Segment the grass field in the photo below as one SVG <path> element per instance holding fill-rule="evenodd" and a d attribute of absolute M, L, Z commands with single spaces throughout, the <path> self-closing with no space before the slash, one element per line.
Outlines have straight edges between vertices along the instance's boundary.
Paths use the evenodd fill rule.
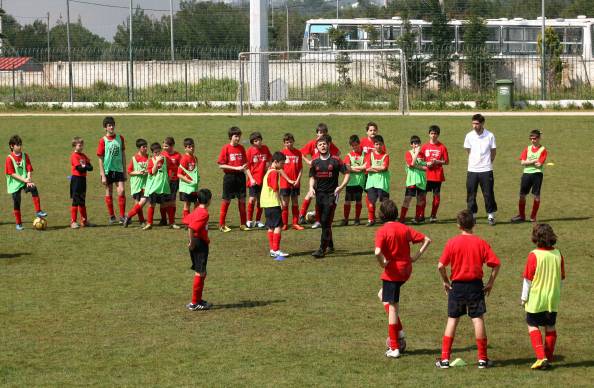
<path fill-rule="evenodd" d="M 312 138 L 318 121 L 327 121 L 336 144 L 345 152 L 349 134 L 362 134 L 365 123 L 374 117 L 283 118 L 279 117 L 116 117 L 119 130 L 127 139 L 129 157 L 136 137 L 158 142 L 170 134 L 179 142 L 188 135 L 196 138 L 202 183 L 216 194 L 211 209 L 211 251 L 204 297 L 216 305 L 209 312 L 189 312 L 184 308 L 191 294 L 192 273 L 186 247 L 185 232 L 159 228 L 143 233 L 134 223 L 129 229 L 106 225 L 107 217 L 97 171 L 89 174 L 87 202 L 90 217 L 99 227 L 70 231 L 68 187 L 70 140 L 76 135 L 86 138 L 88 155 L 92 155 L 102 131 L 99 117 L 1 118 L 0 139 L 6 145 L 11 134 L 18 133 L 24 138 L 25 152 L 30 153 L 44 209 L 48 211 L 49 229 L 44 232 L 33 231 L 28 220 L 34 219 L 30 197 L 24 196 L 23 213 L 27 230 L 15 232 L 10 198 L 6 193 L 0 203 L 0 272 L 3 284 L 0 293 L 0 384 L 8 386 L 116 385 L 131 386 L 384 386 L 398 384 L 421 386 L 487 386 L 589 386 L 594 376 L 594 312 L 592 275 L 594 211 L 592 207 L 592 117 L 487 118 L 487 127 L 497 135 L 498 152 L 495 166 L 496 194 L 499 207 L 497 227 L 489 227 L 481 217 L 475 231 L 488 240 L 504 264 L 488 302 L 486 321 L 494 369 L 478 370 L 475 365 L 476 351 L 470 321 L 460 323 L 452 355 L 470 362 L 466 368 L 438 370 L 432 365 L 439 354 L 446 317 L 446 299 L 435 267 L 445 241 L 457 233 L 454 216 L 465 204 L 466 155 L 461 146 L 471 119 L 438 117 L 376 118 L 392 156 L 392 198 L 401 203 L 404 189 L 404 155 L 410 135 L 417 134 L 425 139 L 428 125 L 438 123 L 451 156 L 443 189 L 440 223 L 417 227 L 434 240 L 427 253 L 415 266 L 412 278 L 403 289 L 400 312 L 408 339 L 407 354 L 395 361 L 384 356 L 387 321 L 377 295 L 380 271 L 372 255 L 374 228 L 358 227 L 334 228 L 337 253 L 315 262 L 309 254 L 318 246 L 320 230 L 289 231 L 283 235 L 282 247 L 293 255 L 281 264 L 267 257 L 267 237 L 262 231 L 221 233 L 216 230 L 222 178 L 215 161 L 229 126 L 238 124 L 246 134 L 259 129 L 273 152 L 279 147 L 283 132 L 293 131 L 299 145 Z M 549 148 L 551 167 L 546 168 L 539 219 L 551 223 L 559 236 L 558 246 L 565 256 L 567 273 L 558 320 L 558 361 L 550 372 L 532 372 L 529 367 L 534 358 L 519 301 L 523 264 L 531 248 L 529 224 L 511 225 L 506 220 L 515 215 L 521 170 L 517 158 L 528 142 L 528 131 L 536 126 L 544 130 L 543 143 Z M 235 202 L 230 209 L 230 225 L 238 226 Z M 481 195 L 479 216 L 485 217 Z"/>

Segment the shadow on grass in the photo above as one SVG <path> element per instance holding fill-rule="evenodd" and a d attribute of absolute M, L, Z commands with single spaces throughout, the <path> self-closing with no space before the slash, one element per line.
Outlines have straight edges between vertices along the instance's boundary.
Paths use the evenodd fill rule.
<path fill-rule="evenodd" d="M 17 258 L 23 256 L 27 256 L 31 254 L 30 252 L 14 252 L 12 253 L 0 253 L 0 259 L 8 259 Z"/>
<path fill-rule="evenodd" d="M 535 357 L 530 357 L 526 358 L 508 359 L 498 360 L 494 360 L 496 366 L 502 366 L 500 367 L 509 366 L 525 365 L 530 366 L 535 361 Z M 553 364 L 554 367 L 567 367 L 590 366 L 594 366 L 594 360 L 585 361 L 577 363 L 571 364 L 564 364 L 558 365 L 557 362 L 561 362 L 566 358 L 561 355 L 555 355 L 555 360 Z"/>
<path fill-rule="evenodd" d="M 585 221 L 591 219 L 591 217 L 560 217 L 558 218 L 538 219 L 537 222 L 540 223 L 548 222 L 579 221 Z M 531 222 L 529 221 L 516 223 L 509 220 L 501 221 L 497 220 L 497 225 L 514 225 L 531 224 Z"/>
<path fill-rule="evenodd" d="M 285 303 L 287 300 L 278 300 L 258 301 L 254 301 L 248 300 L 246 301 L 241 301 L 236 303 L 222 304 L 217 304 L 213 305 L 212 310 L 220 309 L 248 308 L 261 307 L 276 303 Z"/>
<path fill-rule="evenodd" d="M 413 349 L 409 350 L 407 349 L 405 353 L 407 355 L 436 355 L 436 358 L 440 356 L 441 354 L 441 348 L 434 348 L 432 349 Z M 467 351 L 476 349 L 476 346 L 466 346 L 468 347 L 458 348 L 454 347 L 452 350 L 452 353 L 459 352 Z"/>

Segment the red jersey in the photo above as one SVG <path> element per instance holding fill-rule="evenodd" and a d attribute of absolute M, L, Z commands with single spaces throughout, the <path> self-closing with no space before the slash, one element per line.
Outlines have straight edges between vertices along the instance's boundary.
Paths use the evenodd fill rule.
<path fill-rule="evenodd" d="M 406 165 L 410 167 L 413 167 L 413 158 L 410 152 L 408 150 L 405 154 L 405 157 Z M 417 157 L 418 160 L 423 160 L 424 158 L 420 151 Z"/>
<path fill-rule="evenodd" d="M 451 281 L 469 281 L 482 280 L 483 276 L 483 263 L 492 268 L 500 265 L 500 261 L 495 254 L 488 243 L 475 235 L 459 235 L 447 241 L 443 252 L 439 260 L 440 263 L 446 266 L 451 264 Z"/>
<path fill-rule="evenodd" d="M 134 164 L 132 159 L 134 159 L 138 162 L 136 163 L 144 163 L 148 162 L 148 158 L 147 156 L 143 156 L 137 153 L 133 157 L 130 161 L 127 168 L 127 172 L 130 173 L 134 171 Z"/>
<path fill-rule="evenodd" d="M 300 150 L 303 156 L 305 156 L 310 155 L 312 159 L 318 158 L 319 154 L 319 153 L 316 146 L 317 139 L 315 139 L 309 142 Z M 329 151 L 331 156 L 337 156 L 340 154 L 340 150 L 333 144 L 335 143 L 330 143 L 329 147 Z"/>
<path fill-rule="evenodd" d="M 527 258 L 525 269 L 523 274 L 523 278 L 532 281 L 536 272 L 537 266 L 537 259 L 536 255 L 532 252 L 530 252 Z M 561 254 L 561 278 L 565 280 L 564 260 L 563 256 Z M 552 250 L 555 248 L 537 248 L 537 250 Z"/>
<path fill-rule="evenodd" d="M 380 248 L 382 253 L 388 262 L 381 276 L 381 280 L 394 281 L 407 281 L 412 273 L 412 263 L 410 255 L 410 244 L 424 241 L 425 235 L 399 222 L 388 222 L 377 230 L 376 235 L 375 244 L 376 248 Z"/>
<path fill-rule="evenodd" d="M 272 171 L 268 174 L 267 181 L 268 186 L 275 192 L 278 192 L 280 187 L 279 182 L 279 172 L 275 170 L 276 171 Z"/>
<path fill-rule="evenodd" d="M 17 155 L 13 152 L 11 152 L 9 156 L 7 156 L 5 164 L 5 174 L 7 175 L 11 175 L 16 173 L 15 169 L 14 168 L 13 162 L 10 157 L 11 155 L 17 164 L 21 164 L 22 158 L 23 153 Z M 28 154 L 27 153 L 25 159 L 25 163 L 26 171 L 28 172 L 32 172 L 33 170 Z"/>
<path fill-rule="evenodd" d="M 538 147 L 537 147 L 530 145 L 524 149 L 520 157 L 521 161 L 526 161 L 527 159 L 528 148 L 531 147 L 532 152 L 534 153 L 538 151 L 542 145 Z M 543 149 L 538 160 L 538 163 L 542 164 L 546 161 L 547 155 L 547 150 Z"/>
<path fill-rule="evenodd" d="M 371 166 L 371 155 L 373 154 L 376 161 L 381 159 L 385 156 L 383 160 L 383 165 L 387 170 L 389 167 L 390 160 L 389 155 L 383 153 L 381 154 L 376 153 L 378 152 L 372 151 L 372 152 L 365 154 L 365 164 L 366 168 L 370 168 Z"/>
<path fill-rule="evenodd" d="M 367 137 L 362 139 L 361 138 L 360 144 L 362 148 L 362 152 L 365 153 L 369 153 L 375 149 L 374 143 L 375 142 Z M 385 144 L 382 147 L 382 152 L 385 153 L 387 152 Z"/>
<path fill-rule="evenodd" d="M 295 148 L 291 149 L 284 148 L 281 152 L 286 156 L 286 160 L 283 169 L 286 174 L 291 180 L 296 180 L 303 167 L 302 162 L 302 155 L 301 151 Z M 294 186 L 289 185 L 286 179 L 281 175 L 280 180 L 280 189 L 288 189 L 293 187 L 297 188 L 300 187 L 300 183 L 301 182 L 297 181 Z"/>
<path fill-rule="evenodd" d="M 154 158 L 150 158 L 148 163 L 147 170 L 150 175 L 154 175 L 152 172 L 152 170 L 155 165 L 155 160 Z M 157 162 L 157 171 L 161 168 L 163 164 L 163 160 Z"/>
<path fill-rule="evenodd" d="M 183 218 L 182 222 L 187 225 L 189 229 L 193 230 L 193 237 L 197 238 L 203 241 L 207 244 L 211 243 L 208 236 L 208 226 L 209 216 L 207 208 L 197 207 L 194 211 Z"/>
<path fill-rule="evenodd" d="M 170 181 L 178 181 L 178 169 L 182 156 L 179 152 L 175 151 L 171 154 L 165 151 L 160 153 L 167 159 L 167 168 L 168 176 Z"/>
<path fill-rule="evenodd" d="M 188 171 L 194 171 L 195 168 L 197 168 L 197 156 L 193 155 L 184 154 L 181 158 L 179 165 L 179 166 L 177 170 L 177 174 L 178 176 L 182 175 L 188 179 L 191 179 L 182 169 L 181 167 L 185 168 Z"/>
<path fill-rule="evenodd" d="M 252 146 L 248 149 L 246 155 L 248 168 L 256 182 L 256 185 L 262 185 L 264 175 L 268 166 L 272 158 L 272 154 L 270 153 L 269 148 L 265 145 L 263 145 L 259 148 Z M 249 179 L 247 179 L 247 186 L 250 187 L 251 183 Z"/>
<path fill-rule="evenodd" d="M 71 165 L 71 176 L 87 176 L 87 170 L 80 171 L 75 167 L 83 167 L 83 162 L 87 166 L 91 166 L 90 160 L 86 154 L 82 153 L 73 152 L 70 159 Z"/>
<path fill-rule="evenodd" d="M 104 137 L 101 137 L 98 144 L 97 153 L 96 153 L 98 157 L 103 158 L 105 154 L 105 146 Z M 122 145 L 122 151 L 125 151 L 125 142 L 124 138 L 121 134 L 120 137 Z M 115 133 L 113 136 L 107 135 L 105 136 L 110 140 L 111 140 L 115 139 L 116 135 Z"/>
<path fill-rule="evenodd" d="M 427 144 L 422 145 L 419 155 L 422 155 L 424 160 L 428 162 L 435 160 L 443 160 L 447 163 L 449 162 L 449 158 L 447 148 L 442 143 L 438 142 L 437 144 L 425 143 Z M 432 181 L 441 182 L 445 181 L 443 166 L 444 165 L 438 164 L 431 166 L 427 168 L 426 173 L 427 181 Z"/>
<path fill-rule="evenodd" d="M 217 161 L 218 165 L 227 165 L 237 167 L 241 166 L 247 163 L 247 157 L 246 152 L 243 146 L 241 145 L 234 146 L 230 144 L 226 144 L 222 148 Z M 241 171 L 232 170 L 224 169 L 223 171 L 226 173 L 241 173 Z"/>

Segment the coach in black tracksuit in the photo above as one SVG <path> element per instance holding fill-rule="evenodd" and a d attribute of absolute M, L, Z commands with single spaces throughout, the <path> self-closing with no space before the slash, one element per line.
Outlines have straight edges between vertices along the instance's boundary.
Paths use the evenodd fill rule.
<path fill-rule="evenodd" d="M 316 147 L 320 155 L 312 161 L 309 174 L 309 196 L 316 196 L 316 204 L 320 211 L 321 225 L 322 230 L 320 248 L 311 255 L 317 258 L 322 258 L 327 253 L 333 252 L 334 248 L 332 237 L 332 224 L 333 214 L 336 206 L 338 195 L 343 188 L 347 185 L 349 178 L 349 171 L 347 166 L 338 158 L 331 156 L 329 152 L 329 140 L 325 135 L 316 140 Z M 340 187 L 338 184 L 339 173 L 343 173 L 344 177 Z"/>

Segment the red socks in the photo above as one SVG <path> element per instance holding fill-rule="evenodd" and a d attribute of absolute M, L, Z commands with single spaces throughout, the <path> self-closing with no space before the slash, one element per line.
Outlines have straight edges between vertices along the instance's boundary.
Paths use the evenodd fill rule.
<path fill-rule="evenodd" d="M 477 339 L 479 338 L 476 339 L 478 354 L 478 360 L 484 360 L 484 361 L 488 360 L 487 349 L 487 345 L 488 341 L 487 338 Z"/>
<path fill-rule="evenodd" d="M 350 215 L 351 205 L 350 203 L 346 202 L 344 204 L 343 210 L 344 208 L 344 220 L 348 220 Z"/>
<path fill-rule="evenodd" d="M 298 225 L 299 213 L 299 209 L 297 205 L 293 203 L 292 208 L 292 221 L 293 225 Z"/>
<path fill-rule="evenodd" d="M 436 218 L 437 213 L 440 203 L 440 195 L 434 194 L 433 196 L 432 205 L 431 216 L 432 218 Z"/>
<path fill-rule="evenodd" d="M 39 196 L 32 196 L 32 200 L 34 205 L 35 211 L 37 212 L 41 211 L 40 198 Z"/>
<path fill-rule="evenodd" d="M 104 200 L 110 217 L 115 217 L 115 215 L 113 205 L 113 200 L 112 196 L 105 196 Z"/>
<path fill-rule="evenodd" d="M 71 210 L 70 208 L 71 214 L 71 223 L 73 223 L 77 221 L 77 217 L 78 207 L 76 206 L 71 206 Z"/>
<path fill-rule="evenodd" d="M 198 274 L 196 274 L 194 278 L 193 286 L 192 291 L 192 304 L 197 304 L 197 303 L 202 301 L 202 297 L 204 286 L 206 276 L 203 277 Z"/>
<path fill-rule="evenodd" d="M 442 338 L 442 349 L 441 360 L 448 360 L 450 359 L 452 346 L 454 339 L 454 337 L 444 336 Z"/>
<path fill-rule="evenodd" d="M 309 207 L 311 199 L 304 199 L 303 203 L 302 204 L 301 210 L 299 215 L 301 216 L 305 216 Z"/>
<path fill-rule="evenodd" d="M 389 324 L 388 327 L 388 332 L 390 340 L 390 350 L 399 349 L 398 336 L 398 329 L 397 324 Z"/>
<path fill-rule="evenodd" d="M 557 335 L 556 331 L 552 331 L 548 332 L 545 332 L 545 354 L 547 359 L 552 362 L 554 357 L 553 355 L 554 353 L 555 345 L 557 337 Z"/>
<path fill-rule="evenodd" d="M 175 224 L 176 206 L 169 206 L 167 209 L 168 216 L 169 220 L 169 224 L 171 225 Z"/>
<path fill-rule="evenodd" d="M 119 207 L 120 217 L 124 217 L 126 213 L 125 209 L 126 205 L 126 199 L 125 195 L 119 195 L 118 198 L 118 203 Z"/>
<path fill-rule="evenodd" d="M 226 216 L 228 211 L 229 205 L 230 207 L 230 202 L 225 200 L 224 199 L 221 203 L 220 216 L 219 222 L 219 226 L 221 226 L 225 225 Z"/>
<path fill-rule="evenodd" d="M 274 237 L 273 239 L 274 234 L 272 230 L 268 230 L 267 235 L 269 243 L 269 248 L 270 250 L 274 250 Z"/>
<path fill-rule="evenodd" d="M 355 207 L 355 219 L 357 220 L 361 219 L 360 218 L 362 207 L 362 203 L 358 202 L 356 202 Z"/>
<path fill-rule="evenodd" d="M 22 224 L 21 214 L 20 210 L 15 210 L 17 209 L 13 210 L 14 215 L 16 222 L 18 225 Z"/>
<path fill-rule="evenodd" d="M 86 223 L 88 219 L 86 210 L 86 206 L 79 206 L 78 209 L 80 213 L 81 217 L 81 221 L 84 225 Z"/>
<path fill-rule="evenodd" d="M 538 359 L 542 359 L 546 358 L 545 356 L 545 352 L 543 344 L 542 337 L 540 330 L 533 330 L 535 331 L 530 331 L 529 334 L 532 346 L 536 355 L 537 360 Z"/>
<path fill-rule="evenodd" d="M 137 214 L 139 213 L 139 212 L 142 208 L 139 204 L 135 204 L 135 205 L 130 211 L 127 215 L 128 218 L 132 218 L 133 217 Z"/>
<path fill-rule="evenodd" d="M 254 203 L 248 201 L 247 208 L 247 218 L 250 222 L 253 219 Z"/>
<path fill-rule="evenodd" d="M 243 201 L 238 201 L 238 207 L 240 215 L 240 225 L 245 225 L 247 221 L 246 210 L 245 202 Z"/>
<path fill-rule="evenodd" d="M 279 233 L 273 233 L 273 248 L 271 248 L 275 251 L 278 251 L 280 248 L 281 234 Z"/>
<path fill-rule="evenodd" d="M 523 218 L 526 218 L 526 198 L 520 198 L 518 201 L 518 215 Z"/>
<path fill-rule="evenodd" d="M 401 207 L 400 218 L 399 217 L 399 222 L 404 223 L 406 219 L 406 215 L 408 210 L 409 209 L 405 207 Z"/>
<path fill-rule="evenodd" d="M 256 221 L 259 222 L 261 221 L 263 210 L 263 208 L 258 204 L 256 208 Z"/>
<path fill-rule="evenodd" d="M 154 216 L 154 212 L 155 208 L 152 206 L 150 206 L 148 210 L 148 224 L 153 224 Z"/>
<path fill-rule="evenodd" d="M 288 207 L 286 206 L 282 206 L 282 210 L 281 213 L 283 225 L 288 225 Z"/>
<path fill-rule="evenodd" d="M 531 213 L 531 217 L 530 215 L 531 220 L 535 220 L 540 204 L 540 200 L 536 200 L 536 198 L 533 202 L 532 212 Z"/>
<path fill-rule="evenodd" d="M 160 212 L 161 220 L 167 220 L 167 207 L 165 206 L 160 206 Z"/>
<path fill-rule="evenodd" d="M 375 206 L 373 202 L 369 201 L 368 197 L 367 199 L 366 197 L 366 203 L 368 211 L 368 220 L 372 222 L 375 221 Z"/>

